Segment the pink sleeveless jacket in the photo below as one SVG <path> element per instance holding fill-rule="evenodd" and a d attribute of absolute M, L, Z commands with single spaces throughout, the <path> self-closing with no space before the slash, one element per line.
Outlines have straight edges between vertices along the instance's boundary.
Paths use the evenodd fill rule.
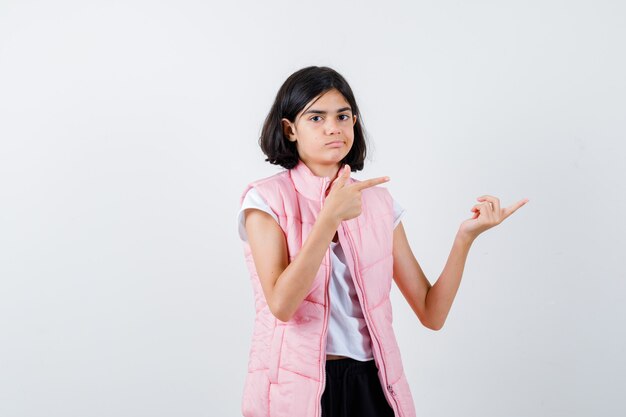
<path fill-rule="evenodd" d="M 286 322 L 277 319 L 270 311 L 261 286 L 248 242 L 243 242 L 245 257 L 254 293 L 256 314 L 249 355 L 248 370 L 243 391 L 242 412 L 244 417 L 321 417 L 321 397 L 325 388 L 326 338 L 330 304 L 328 288 L 331 270 L 330 248 L 326 252 L 309 292 L 290 320 Z M 393 201 L 387 189 L 380 187 L 371 187 L 362 190 L 362 211 L 359 216 L 342 222 L 337 231 L 339 242 L 344 251 L 372 340 L 372 349 L 380 381 L 387 400 L 393 409 L 396 417 L 415 417 L 414 403 L 403 369 L 401 357 L 392 326 L 392 308 L 389 297 L 392 279 L 393 261 L 392 249 L 393 235 Z M 330 183 L 329 177 L 318 177 L 300 160 L 296 167 L 250 183 L 241 195 L 240 204 L 249 189 L 254 186 L 278 217 L 286 238 L 290 263 L 295 258 L 309 234 L 324 203 L 326 190 Z M 348 182 L 352 183 L 359 180 L 349 178 Z"/>

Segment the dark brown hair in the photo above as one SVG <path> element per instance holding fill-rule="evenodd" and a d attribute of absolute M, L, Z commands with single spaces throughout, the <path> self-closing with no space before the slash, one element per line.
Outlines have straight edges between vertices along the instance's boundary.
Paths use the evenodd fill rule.
<path fill-rule="evenodd" d="M 353 144 L 349 152 L 341 162 L 349 164 L 352 171 L 358 171 L 363 169 L 366 152 L 366 142 L 365 133 L 361 120 L 361 116 L 352 91 L 346 80 L 336 71 L 328 67 L 309 66 L 301 69 L 289 76 L 280 88 L 268 115 L 265 120 L 259 140 L 259 144 L 263 152 L 267 157 L 265 161 L 291 169 L 297 165 L 299 157 L 295 143 L 288 140 L 284 133 L 281 120 L 285 118 L 294 122 L 297 115 L 311 100 L 332 89 L 338 90 L 344 97 L 352 109 L 352 114 L 357 115 L 357 119 L 353 127 L 354 131 L 354 139 Z"/>

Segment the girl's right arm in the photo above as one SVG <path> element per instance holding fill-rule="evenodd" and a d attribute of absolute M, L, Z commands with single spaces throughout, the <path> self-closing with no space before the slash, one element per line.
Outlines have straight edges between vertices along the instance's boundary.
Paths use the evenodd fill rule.
<path fill-rule="evenodd" d="M 298 254 L 290 264 L 288 258 L 288 251 L 284 233 L 276 221 L 267 213 L 257 209 L 245 209 L 245 226 L 253 258 L 263 291 L 269 307 L 273 315 L 281 321 L 288 321 L 292 316 L 308 293 L 326 252 L 334 235 L 340 224 L 341 219 L 331 215 L 326 211 L 321 211 L 311 231 Z"/>
<path fill-rule="evenodd" d="M 289 264 L 287 244 L 283 231 L 271 215 L 257 209 L 245 209 L 245 226 L 254 262 L 268 306 L 275 317 L 282 321 L 288 321 L 298 308 L 308 293 L 330 243 L 342 221 L 356 217 L 361 213 L 361 190 L 389 181 L 389 177 L 380 177 L 346 185 L 351 171 L 346 163 L 343 170 L 331 184 L 328 195 L 311 231 L 293 261 Z"/>

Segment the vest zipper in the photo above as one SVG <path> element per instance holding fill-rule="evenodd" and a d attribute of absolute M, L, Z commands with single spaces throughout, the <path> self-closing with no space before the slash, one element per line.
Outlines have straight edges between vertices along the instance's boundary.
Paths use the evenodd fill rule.
<path fill-rule="evenodd" d="M 321 340 L 322 364 L 321 365 L 321 378 L 320 391 L 318 394 L 318 399 L 315 406 L 319 407 L 319 413 L 315 413 L 320 417 L 322 416 L 321 403 L 321 398 L 325 389 L 326 383 L 326 344 L 326 336 L 329 318 L 329 308 L 330 310 L 328 290 L 330 277 L 330 254 L 327 252 L 326 258 L 328 267 L 327 270 L 325 288 L 325 296 L 324 319 L 324 323 Z"/>
<path fill-rule="evenodd" d="M 354 242 L 347 226 L 342 223 L 343 230 L 350 243 L 350 250 L 353 257 L 354 271 L 356 275 L 352 278 L 355 282 L 365 319 L 373 339 L 377 342 L 380 357 L 380 361 L 385 381 L 386 388 L 389 394 L 385 394 L 393 408 L 395 414 L 399 417 L 403 415 L 397 402 L 396 398 L 396 394 L 392 386 L 389 382 L 388 376 L 386 370 L 386 365 L 384 362 L 384 357 L 378 334 L 374 331 L 366 304 L 366 302 L 361 285 L 362 278 L 357 266 L 357 256 L 354 250 Z M 388 399 L 390 394 L 392 399 Z"/>
<path fill-rule="evenodd" d="M 329 284 L 331 271 L 330 262 L 331 262 L 329 249 L 327 249 L 325 258 L 327 263 L 327 273 L 325 279 L 325 287 L 324 298 L 325 302 L 324 311 L 324 320 L 320 345 L 321 345 L 320 349 L 322 353 L 321 357 L 322 359 L 322 365 L 320 368 L 320 381 L 321 379 L 320 389 L 317 396 L 316 407 L 320 411 L 315 413 L 317 416 L 322 417 L 321 402 L 321 398 L 325 389 L 326 381 L 326 336 L 330 310 L 329 299 Z M 327 180 L 323 179 L 322 193 L 320 197 L 320 210 L 324 206 L 325 194 Z"/>

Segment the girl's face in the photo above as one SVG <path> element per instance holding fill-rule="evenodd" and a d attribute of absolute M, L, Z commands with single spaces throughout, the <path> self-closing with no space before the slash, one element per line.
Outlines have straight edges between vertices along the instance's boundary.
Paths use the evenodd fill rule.
<path fill-rule="evenodd" d="M 358 117 L 353 114 L 349 104 L 338 90 L 332 89 L 310 101 L 298 115 L 293 123 L 286 118 L 282 119 L 283 127 L 285 135 L 290 141 L 295 142 L 300 159 L 318 175 L 333 177 L 339 167 L 341 160 L 350 152 L 354 139 L 354 132 L 353 127 Z"/>

